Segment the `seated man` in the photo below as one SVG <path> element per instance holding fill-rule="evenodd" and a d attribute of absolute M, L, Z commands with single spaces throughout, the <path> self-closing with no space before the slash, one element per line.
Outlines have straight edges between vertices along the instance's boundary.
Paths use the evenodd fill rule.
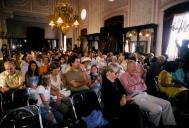
<path fill-rule="evenodd" d="M 134 61 L 128 61 L 127 70 L 127 71 L 120 76 L 120 80 L 124 88 L 128 94 L 130 96 L 131 96 L 135 103 L 140 106 L 140 108 L 148 112 L 149 112 L 149 120 L 153 123 L 158 127 L 159 125 L 160 120 L 162 117 L 163 125 L 168 126 L 172 126 L 176 125 L 176 123 L 171 106 L 170 102 L 166 100 L 152 96 L 146 93 L 146 90 L 147 88 L 143 80 L 138 74 L 136 68 L 136 62 Z"/>
<path fill-rule="evenodd" d="M 5 71 L 3 71 L 0 75 L 0 92 L 5 93 L 11 90 L 20 89 L 24 87 L 23 84 L 23 80 L 22 75 L 20 71 L 16 70 L 16 66 L 13 60 L 9 60 L 4 63 Z"/>
<path fill-rule="evenodd" d="M 14 98 L 17 97 L 21 98 L 19 97 L 27 98 L 21 95 L 24 93 L 25 95 L 26 89 L 20 90 L 25 87 L 23 85 L 23 80 L 22 75 L 20 71 L 16 70 L 16 66 L 13 60 L 9 60 L 4 63 L 5 72 L 4 70 L 0 75 L 0 92 L 3 93 L 3 103 L 4 109 L 5 111 L 14 108 L 16 106 L 20 106 L 28 104 L 26 103 L 24 99 L 22 103 L 21 100 L 20 99 L 18 104 L 17 100 L 13 99 L 13 91 L 14 93 Z M 13 103 L 14 101 L 14 105 L 11 104 L 11 105 L 8 103 Z"/>
<path fill-rule="evenodd" d="M 132 128 L 140 128 L 144 127 L 143 124 L 143 115 L 138 106 L 134 103 L 132 103 L 131 97 L 127 96 L 126 95 L 125 91 L 117 77 L 116 71 L 113 71 L 117 69 L 113 69 L 109 68 L 103 71 L 103 75 L 102 77 L 103 79 L 101 91 L 102 100 L 104 107 L 104 115 L 106 119 L 108 119 L 113 126 L 113 128 L 125 128 L 129 126 L 132 126 Z M 115 119 L 117 118 L 118 120 Z"/>
<path fill-rule="evenodd" d="M 3 93 L 3 97 L 5 101 L 11 100 L 9 101 L 13 102 L 14 106 L 9 107 L 5 106 L 8 108 L 14 107 L 18 105 L 18 106 L 22 106 L 28 104 L 28 101 L 31 104 L 35 104 L 37 101 L 39 96 L 35 91 L 35 90 L 25 88 L 24 84 L 24 80 L 21 71 L 17 70 L 16 71 L 16 66 L 14 60 L 9 60 L 4 63 L 5 71 L 3 71 L 0 75 L 0 92 Z M 12 98 L 12 94 L 14 94 L 14 99 Z M 19 100 L 19 103 L 16 101 Z M 19 98 L 23 98 L 22 100 Z M 27 96 L 29 97 L 26 97 Z M 6 103 L 5 104 L 6 106 Z"/>
<path fill-rule="evenodd" d="M 81 71 L 80 64 L 80 59 L 76 56 L 72 56 L 70 59 L 70 63 L 71 69 L 66 73 L 65 74 L 65 78 L 68 88 L 69 89 L 70 89 L 72 93 L 79 92 L 77 91 L 82 91 L 90 88 L 90 79 L 86 72 L 82 70 Z"/>

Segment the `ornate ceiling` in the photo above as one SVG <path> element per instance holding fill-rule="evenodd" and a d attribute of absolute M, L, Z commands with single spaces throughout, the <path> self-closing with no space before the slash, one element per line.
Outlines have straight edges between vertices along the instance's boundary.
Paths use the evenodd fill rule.
<path fill-rule="evenodd" d="M 10 17 L 7 18 L 13 18 L 17 20 L 28 20 L 32 21 L 32 20 L 36 22 L 45 22 L 47 21 L 47 17 L 50 12 L 52 12 L 54 5 L 55 0 L 1 0 L 0 3 L 0 9 L 3 15 L 4 14 L 5 14 Z"/>

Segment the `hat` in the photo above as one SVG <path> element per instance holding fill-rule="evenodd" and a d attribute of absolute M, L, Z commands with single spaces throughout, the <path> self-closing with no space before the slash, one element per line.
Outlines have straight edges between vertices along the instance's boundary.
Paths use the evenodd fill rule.
<path fill-rule="evenodd" d="M 88 62 L 92 61 L 91 60 L 89 57 L 85 57 L 81 59 L 81 63 Z"/>

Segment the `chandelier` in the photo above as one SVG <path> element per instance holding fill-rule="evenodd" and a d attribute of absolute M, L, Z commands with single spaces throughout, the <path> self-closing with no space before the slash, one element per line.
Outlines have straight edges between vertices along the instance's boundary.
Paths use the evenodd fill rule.
<path fill-rule="evenodd" d="M 77 27 L 79 24 L 78 19 L 79 21 L 79 16 L 75 14 L 73 8 L 70 3 L 70 0 L 57 0 L 54 10 L 54 12 L 53 13 L 49 15 L 49 27 L 50 25 L 52 29 L 54 28 L 58 28 L 62 30 L 64 32 L 62 33 L 66 33 L 71 27 Z"/>

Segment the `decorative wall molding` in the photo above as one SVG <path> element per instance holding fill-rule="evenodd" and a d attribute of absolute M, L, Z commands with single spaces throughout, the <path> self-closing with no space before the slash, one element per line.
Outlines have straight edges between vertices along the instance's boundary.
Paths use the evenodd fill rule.
<path fill-rule="evenodd" d="M 105 12 L 103 12 L 103 16 L 101 17 L 103 17 L 103 21 L 105 21 L 105 20 L 115 16 L 121 15 L 125 15 L 123 16 L 127 15 L 128 11 L 126 10 L 128 10 L 127 6 L 119 8 L 115 9 L 117 8 L 111 10 L 114 10 L 110 12 L 111 11 Z M 126 20 L 125 18 L 124 20 Z"/>
<path fill-rule="evenodd" d="M 160 1 L 164 3 L 160 3 L 159 11 L 161 12 L 162 11 L 166 10 L 166 9 L 178 4 L 188 1 L 189 0 L 162 0 Z"/>
<path fill-rule="evenodd" d="M 171 3 L 175 1 L 176 0 L 160 0 L 160 8 L 162 8 L 162 7 Z M 178 1 L 179 0 L 177 0 L 177 1 Z"/>
<path fill-rule="evenodd" d="M 1 0 L 1 4 L 0 9 L 1 7 L 1 12 L 5 14 L 9 14 L 10 16 L 6 18 L 9 18 L 14 19 L 20 21 L 30 21 L 30 19 L 32 23 L 33 21 L 37 22 L 41 22 L 44 23 L 45 19 L 46 21 L 45 23 L 49 22 L 48 21 L 47 19 L 50 12 L 52 12 L 53 9 L 55 4 L 54 4 L 56 0 Z"/>
<path fill-rule="evenodd" d="M 124 7 L 128 5 L 128 0 L 115 0 L 114 2 L 110 2 L 107 0 L 103 0 L 103 12 L 110 12 L 111 9 L 111 11 L 115 8 L 120 8 Z"/>
<path fill-rule="evenodd" d="M 38 12 L 45 13 L 49 13 L 53 11 L 54 7 L 55 0 L 32 0 L 32 6 L 31 4 L 32 8 L 32 12 Z"/>
<path fill-rule="evenodd" d="M 20 1 L 16 0 L 2 0 L 2 8 L 6 10 L 10 10 L 8 9 L 12 10 L 16 10 L 27 11 L 31 11 L 31 2 L 33 1 L 29 0 L 18 0 Z"/>

